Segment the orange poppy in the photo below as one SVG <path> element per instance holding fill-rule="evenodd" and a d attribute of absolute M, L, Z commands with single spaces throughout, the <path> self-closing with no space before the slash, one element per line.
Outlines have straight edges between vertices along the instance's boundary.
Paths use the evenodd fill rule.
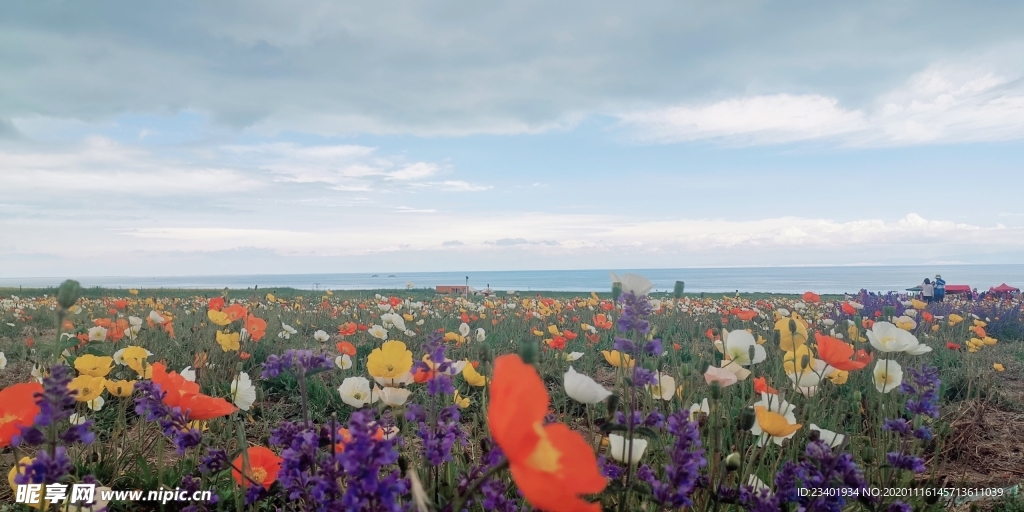
<path fill-rule="evenodd" d="M 929 322 L 933 321 L 934 319 L 934 315 L 928 311 L 924 311 L 921 316 L 924 321 Z"/>
<path fill-rule="evenodd" d="M 244 327 L 252 340 L 255 341 L 260 341 L 266 334 L 267 321 L 252 315 L 246 316 Z"/>
<path fill-rule="evenodd" d="M 341 354 L 352 356 L 356 356 L 356 349 L 352 343 L 345 341 L 337 343 L 336 347 Z"/>
<path fill-rule="evenodd" d="M 153 363 L 152 368 L 152 381 L 160 386 L 164 394 L 163 400 L 164 404 L 170 407 L 178 407 L 187 413 L 190 419 L 203 421 L 227 415 L 239 410 L 233 405 L 222 398 L 217 398 L 202 394 L 197 383 L 189 381 L 176 372 L 167 373 L 164 363 Z"/>
<path fill-rule="evenodd" d="M 571 331 L 567 330 L 563 330 L 563 335 L 566 339 L 570 341 L 575 340 L 578 336 L 577 334 Z"/>
<path fill-rule="evenodd" d="M 340 442 L 335 444 L 335 453 L 343 453 L 347 444 L 350 442 L 352 437 L 348 428 L 339 428 L 338 433 L 341 438 Z M 384 439 L 384 430 L 378 426 L 374 434 L 373 439 L 379 441 Z"/>
<path fill-rule="evenodd" d="M 613 327 L 613 323 L 607 319 L 606 315 L 602 314 L 597 314 L 594 318 L 594 325 L 601 329 L 610 329 Z"/>
<path fill-rule="evenodd" d="M 34 395 L 43 393 L 43 388 L 41 384 L 34 382 L 14 384 L 0 391 L 0 450 L 10 445 L 12 437 L 21 434 L 20 427 L 32 425 L 39 412 L 39 408 Z"/>
<path fill-rule="evenodd" d="M 850 315 L 855 315 L 857 311 L 855 307 L 848 302 L 844 302 L 841 306 L 841 309 L 845 314 Z"/>
<path fill-rule="evenodd" d="M 228 317 L 231 321 L 235 321 L 247 318 L 248 313 L 247 309 L 243 306 L 239 304 L 233 304 L 223 309 L 223 311 Z"/>
<path fill-rule="evenodd" d="M 425 370 L 421 368 L 416 370 L 413 374 L 414 382 L 422 384 L 434 378 L 436 372 L 432 370 Z"/>
<path fill-rule="evenodd" d="M 283 459 L 267 448 L 260 446 L 251 447 L 246 450 L 249 458 L 249 471 L 246 472 L 247 477 L 268 489 L 277 478 L 281 465 Z M 243 485 L 243 481 L 241 472 L 244 462 L 244 457 L 240 454 L 233 462 L 233 468 L 232 473 L 235 480 L 239 485 Z M 248 486 L 248 482 L 244 485 Z"/>
<path fill-rule="evenodd" d="M 581 499 L 579 495 L 599 493 L 606 487 L 606 481 L 599 472 L 595 455 L 585 439 L 562 423 L 543 424 L 550 400 L 544 384 L 533 367 L 523 362 L 518 355 L 510 354 L 496 358 L 490 390 L 490 406 L 488 410 L 488 423 L 494 439 L 508 458 L 513 479 L 527 501 L 536 508 L 552 512 L 575 511 L 599 512 L 601 508 L 598 503 L 589 503 Z"/>
<path fill-rule="evenodd" d="M 124 309 L 127 305 L 127 301 L 122 299 L 120 299 L 112 301 L 113 306 L 117 309 Z"/>
<path fill-rule="evenodd" d="M 820 302 L 820 296 L 813 292 L 808 291 L 803 294 L 802 297 L 805 302 L 812 303 L 816 303 Z"/>
<path fill-rule="evenodd" d="M 856 355 L 852 346 L 836 338 L 824 335 L 818 334 L 815 338 L 817 345 L 819 358 L 831 366 L 837 369 L 847 371 L 860 370 L 869 364 L 872 358 L 866 352 L 862 351 Z"/>

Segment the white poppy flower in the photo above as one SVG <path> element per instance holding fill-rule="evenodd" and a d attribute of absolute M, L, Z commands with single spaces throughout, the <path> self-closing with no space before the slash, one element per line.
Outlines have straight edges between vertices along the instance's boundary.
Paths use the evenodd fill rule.
<path fill-rule="evenodd" d="M 352 361 L 350 356 L 346 354 L 336 356 L 335 360 L 335 364 L 339 369 L 346 370 L 352 367 Z"/>
<path fill-rule="evenodd" d="M 383 326 L 379 325 L 374 325 L 369 328 L 367 332 L 372 336 L 378 339 L 385 340 L 388 338 L 388 332 Z"/>
<path fill-rule="evenodd" d="M 819 431 L 819 438 L 834 448 L 842 444 L 845 438 L 845 435 L 836 433 L 836 432 L 818 427 L 815 423 L 811 423 L 809 427 L 810 431 Z"/>
<path fill-rule="evenodd" d="M 412 372 L 407 372 L 395 378 L 374 377 L 374 379 L 379 385 L 387 387 L 398 387 L 402 385 L 408 385 L 414 383 L 414 378 Z"/>
<path fill-rule="evenodd" d="M 647 385 L 648 390 L 651 392 L 655 399 L 659 399 L 665 401 L 671 401 L 674 395 L 676 388 L 676 383 L 674 378 L 669 375 L 661 374 L 657 376 L 659 384 L 654 386 Z"/>
<path fill-rule="evenodd" d="M 92 410 L 97 412 L 101 410 L 105 403 L 105 399 L 101 396 L 99 396 L 94 399 L 87 402 L 87 406 Z"/>
<path fill-rule="evenodd" d="M 196 378 L 196 374 L 194 370 L 190 366 L 186 366 L 179 374 L 186 380 L 190 381 L 195 382 Z"/>
<path fill-rule="evenodd" d="M 256 399 L 256 390 L 246 372 L 240 372 L 233 380 L 231 384 L 231 390 L 232 402 L 240 409 L 244 411 L 248 411 Z"/>
<path fill-rule="evenodd" d="M 581 358 L 584 354 L 583 352 L 572 352 L 568 353 L 564 353 L 563 356 L 566 361 L 575 361 Z"/>
<path fill-rule="evenodd" d="M 101 326 L 94 326 L 88 330 L 88 341 L 102 341 L 106 339 L 107 335 L 107 329 Z"/>
<path fill-rule="evenodd" d="M 586 404 L 595 404 L 604 400 L 612 394 L 611 392 L 586 375 L 578 373 L 570 366 L 569 370 L 564 374 L 563 385 L 567 395 L 578 402 Z"/>
<path fill-rule="evenodd" d="M 463 322 L 460 326 L 458 330 L 461 336 L 466 337 L 470 335 L 471 329 L 468 324 Z"/>
<path fill-rule="evenodd" d="M 313 338 L 317 341 L 323 343 L 327 342 L 330 338 L 330 335 L 326 331 L 322 330 L 318 330 L 314 332 Z"/>
<path fill-rule="evenodd" d="M 874 323 L 871 329 L 865 332 L 872 346 L 877 350 L 881 352 L 903 352 L 915 349 L 919 343 L 915 336 L 909 332 L 899 328 L 890 322 L 880 321 Z"/>
<path fill-rule="evenodd" d="M 621 286 L 622 293 L 632 293 L 637 296 L 643 296 L 648 294 L 654 285 L 650 280 L 643 276 L 637 274 L 629 273 L 618 276 L 613 272 L 610 273 L 612 283 L 619 283 Z"/>
<path fill-rule="evenodd" d="M 742 366 L 748 366 L 759 363 L 765 360 L 767 356 L 766 352 L 763 346 L 757 344 L 753 335 L 745 330 L 737 330 L 729 332 L 725 338 L 724 347 L 725 354 L 734 362 Z M 751 348 L 753 348 L 753 360 L 750 356 Z"/>
<path fill-rule="evenodd" d="M 632 447 L 630 450 L 630 442 L 622 436 L 617 434 L 609 434 L 609 453 L 616 461 L 635 465 L 640 461 L 647 447 L 648 443 L 647 439 L 635 438 L 632 439 Z"/>
<path fill-rule="evenodd" d="M 762 392 L 760 401 L 756 402 L 752 408 L 758 406 L 764 407 L 769 411 L 782 415 L 791 424 L 796 424 L 795 411 L 795 406 L 780 398 L 778 395 Z M 750 429 L 752 434 L 759 437 L 759 446 L 763 446 L 768 436 L 764 432 L 756 420 Z"/>
<path fill-rule="evenodd" d="M 689 421 L 697 421 L 699 414 L 704 413 L 702 414 L 709 415 L 710 413 L 709 401 L 705 397 L 700 404 L 696 403 L 692 404 L 689 408 Z"/>
<path fill-rule="evenodd" d="M 7 359 L 4 353 L 0 351 L 0 370 L 1 370 L 5 369 L 8 363 Z"/>
<path fill-rule="evenodd" d="M 166 322 L 166 319 L 161 314 L 152 309 L 148 317 L 152 321 L 157 324 L 162 324 Z"/>
<path fill-rule="evenodd" d="M 485 341 L 486 337 L 486 333 L 484 329 L 482 328 L 478 328 L 475 333 L 475 338 L 477 342 L 481 342 Z"/>
<path fill-rule="evenodd" d="M 902 384 L 903 371 L 901 366 L 895 360 L 881 360 L 877 361 L 873 373 L 875 388 L 882 393 L 888 393 L 897 388 Z"/>
<path fill-rule="evenodd" d="M 405 404 L 411 394 L 411 391 L 405 388 L 389 387 L 380 388 L 378 392 L 381 402 L 388 406 L 395 407 L 401 406 Z"/>
<path fill-rule="evenodd" d="M 347 377 L 338 388 L 339 394 L 343 402 L 355 408 L 360 408 L 368 404 L 374 403 L 379 397 L 374 395 L 371 390 L 369 380 L 364 377 Z"/>
<path fill-rule="evenodd" d="M 87 417 L 74 413 L 69 417 L 70 425 L 80 425 L 87 421 Z"/>

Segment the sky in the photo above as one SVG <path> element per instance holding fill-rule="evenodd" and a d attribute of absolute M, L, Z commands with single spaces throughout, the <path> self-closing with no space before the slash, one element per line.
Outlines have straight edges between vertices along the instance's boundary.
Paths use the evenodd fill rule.
<path fill-rule="evenodd" d="M 0 274 L 9 277 L 559 269 L 851 264 L 1020 263 L 1024 256 L 1024 3 L 975 1 L 838 2 L 752 1 L 706 2 L 381 2 L 278 1 L 84 2 L 41 0 L 0 5 Z"/>

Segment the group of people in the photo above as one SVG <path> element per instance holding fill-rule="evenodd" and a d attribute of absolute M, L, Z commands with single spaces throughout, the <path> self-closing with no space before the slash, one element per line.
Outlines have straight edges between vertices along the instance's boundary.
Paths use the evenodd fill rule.
<path fill-rule="evenodd" d="M 923 299 L 927 302 L 943 302 L 945 297 L 945 289 L 946 283 L 939 274 L 936 274 L 934 282 L 927 278 L 926 277 L 921 285 Z"/>

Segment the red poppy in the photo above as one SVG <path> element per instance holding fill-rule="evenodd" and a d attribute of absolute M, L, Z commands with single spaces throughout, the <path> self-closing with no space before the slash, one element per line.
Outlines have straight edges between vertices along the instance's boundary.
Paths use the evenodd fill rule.
<path fill-rule="evenodd" d="M 859 370 L 865 367 L 871 361 L 871 357 L 867 353 L 862 351 L 865 357 L 862 360 L 860 352 L 856 355 L 856 359 L 850 360 L 855 356 L 855 352 L 852 346 L 838 339 L 829 336 L 818 334 L 815 338 L 818 348 L 818 356 L 829 365 L 840 370 L 849 371 Z"/>
<path fill-rule="evenodd" d="M 369 326 L 361 323 L 357 325 L 357 329 L 360 331 L 367 331 L 369 328 Z"/>
<path fill-rule="evenodd" d="M 176 372 L 167 373 L 164 363 L 153 363 L 152 368 L 152 381 L 160 386 L 164 394 L 163 400 L 164 404 L 170 407 L 178 407 L 187 412 L 190 419 L 203 421 L 230 414 L 238 410 L 235 406 L 221 398 L 217 398 L 202 394 L 197 383 L 189 381 Z"/>
<path fill-rule="evenodd" d="M 855 315 L 857 310 L 850 303 L 846 302 L 844 302 L 841 306 L 841 310 L 846 314 L 851 315 Z"/>
<path fill-rule="evenodd" d="M 463 312 L 460 317 L 461 321 L 465 323 L 469 323 L 470 321 L 470 319 L 467 313 Z"/>
<path fill-rule="evenodd" d="M 749 321 L 757 316 L 757 312 L 752 310 L 739 310 L 734 314 L 742 321 Z"/>
<path fill-rule="evenodd" d="M 924 321 L 929 322 L 933 321 L 934 319 L 934 315 L 928 311 L 924 311 L 921 316 Z"/>
<path fill-rule="evenodd" d="M 762 393 L 778 394 L 778 391 L 776 389 L 769 386 L 768 385 L 765 377 L 758 377 L 753 380 L 754 384 L 754 388 L 755 392 Z"/>
<path fill-rule="evenodd" d="M 402 299 L 398 297 L 394 296 L 390 297 L 388 302 L 391 307 L 396 307 L 402 303 Z"/>
<path fill-rule="evenodd" d="M 959 344 L 951 342 L 946 342 L 946 347 L 951 350 L 959 350 L 963 347 Z"/>
<path fill-rule="evenodd" d="M 562 336 L 555 336 L 548 341 L 548 346 L 554 349 L 559 350 L 563 350 L 566 346 L 566 338 Z"/>
<path fill-rule="evenodd" d="M 125 309 L 127 305 L 127 301 L 123 299 L 117 299 L 119 300 L 114 300 L 112 303 L 115 308 L 120 309 Z"/>
<path fill-rule="evenodd" d="M 21 434 L 20 427 L 32 425 L 39 412 L 39 407 L 36 402 L 36 394 L 43 394 L 43 388 L 38 382 L 14 384 L 0 391 L 0 450 L 10 445 L 12 437 Z"/>
<path fill-rule="evenodd" d="M 536 508 L 552 512 L 601 511 L 600 504 L 585 502 L 579 495 L 600 493 L 605 487 L 606 481 L 598 469 L 596 458 L 585 438 L 562 423 L 544 424 L 550 401 L 546 388 L 534 368 L 524 363 L 518 355 L 510 354 L 496 358 L 490 390 L 490 405 L 488 409 L 488 423 L 493 437 L 508 459 L 513 480 L 528 502 Z"/>
<path fill-rule="evenodd" d="M 341 354 L 352 356 L 356 356 L 356 350 L 355 346 L 351 343 L 346 341 L 341 342 L 337 343 L 336 347 Z"/>
<path fill-rule="evenodd" d="M 216 297 L 209 300 L 208 303 L 208 309 L 213 310 L 220 311 L 224 307 L 225 303 L 225 299 L 222 297 Z"/>
<path fill-rule="evenodd" d="M 802 298 L 805 302 L 812 303 L 816 303 L 820 302 L 820 296 L 813 292 L 808 291 L 803 294 Z"/>
<path fill-rule="evenodd" d="M 871 329 L 874 325 L 874 321 L 867 318 L 864 318 L 862 322 L 864 328 L 867 329 Z"/>
<path fill-rule="evenodd" d="M 338 326 L 338 334 L 344 336 L 355 334 L 357 330 L 357 324 L 353 322 L 345 322 L 347 323 Z"/>
<path fill-rule="evenodd" d="M 413 374 L 414 382 L 422 384 L 434 378 L 436 372 L 432 370 L 425 370 L 419 367 Z"/>
<path fill-rule="evenodd" d="M 563 335 L 566 339 L 570 341 L 575 340 L 578 336 L 577 334 L 571 331 L 567 330 L 563 330 Z"/>
<path fill-rule="evenodd" d="M 260 446 L 247 448 L 249 463 L 249 471 L 245 472 L 248 478 L 268 490 L 277 478 L 283 459 L 267 448 Z M 232 476 L 239 485 L 243 485 L 242 475 L 240 471 L 245 463 L 241 453 L 233 462 Z M 244 484 L 247 488 L 250 483 Z"/>
<path fill-rule="evenodd" d="M 607 311 L 614 309 L 614 305 L 611 302 L 607 301 L 602 301 L 600 305 L 601 309 Z"/>

